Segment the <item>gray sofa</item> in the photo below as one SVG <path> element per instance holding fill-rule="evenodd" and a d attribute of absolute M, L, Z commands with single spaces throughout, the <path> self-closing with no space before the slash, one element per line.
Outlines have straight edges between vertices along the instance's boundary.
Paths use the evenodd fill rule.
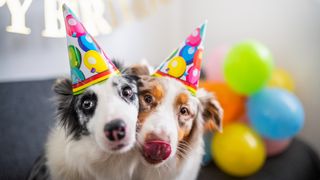
<path fill-rule="evenodd" d="M 48 132 L 54 121 L 54 107 L 50 98 L 54 97 L 51 89 L 54 79 L 47 80 L 26 82 L 18 82 L 0 83 L 0 97 L 1 101 L 0 106 L 0 131 L 1 135 L 0 142 L 1 146 L 0 151 L 0 180 L 11 179 L 25 179 L 35 159 L 42 153 L 44 145 Z M 213 179 L 226 180 L 240 179 L 257 180 L 311 180 L 320 179 L 320 162 L 317 155 L 310 146 L 298 139 L 294 139 L 293 142 L 286 152 L 276 157 L 268 159 L 262 170 L 252 176 L 244 178 L 239 178 L 228 176 L 222 172 L 212 163 L 207 166 L 202 168 L 198 179 L 209 180 Z"/>

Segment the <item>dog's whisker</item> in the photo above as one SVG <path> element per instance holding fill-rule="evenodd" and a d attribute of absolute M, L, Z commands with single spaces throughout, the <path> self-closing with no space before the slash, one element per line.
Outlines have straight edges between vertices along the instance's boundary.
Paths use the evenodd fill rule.
<path fill-rule="evenodd" d="M 166 163 L 165 162 L 164 167 L 165 169 L 169 171 L 170 169 L 169 165 Z"/>
<path fill-rule="evenodd" d="M 178 148 L 181 150 L 187 151 L 191 151 L 191 150 L 190 146 L 183 144 L 179 144 Z"/>

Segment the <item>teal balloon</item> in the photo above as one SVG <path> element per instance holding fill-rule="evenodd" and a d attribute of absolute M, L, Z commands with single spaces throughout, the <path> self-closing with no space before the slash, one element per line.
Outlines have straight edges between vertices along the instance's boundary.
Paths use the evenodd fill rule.
<path fill-rule="evenodd" d="M 205 145 L 205 149 L 204 147 L 205 152 L 202 159 L 202 165 L 205 166 L 209 164 L 212 160 L 211 149 L 211 144 L 213 136 L 213 133 L 209 132 L 207 133 L 205 133 L 203 137 Z"/>
<path fill-rule="evenodd" d="M 290 138 L 294 136 L 302 129 L 304 122 L 304 110 L 302 105 L 298 98 L 290 92 L 283 89 L 273 88 L 266 88 L 257 93 L 253 95 L 248 99 L 247 106 L 248 114 L 251 126 L 261 135 L 267 138 L 275 140 L 279 140 L 286 139 Z"/>
<path fill-rule="evenodd" d="M 273 67 L 273 60 L 271 55 L 268 49 L 263 45 L 255 41 L 245 41 L 237 44 L 231 48 L 225 59 L 224 64 L 224 73 L 225 79 L 232 89 L 241 94 L 249 95 L 254 93 L 258 91 L 264 87 L 267 83 L 271 76 Z"/>

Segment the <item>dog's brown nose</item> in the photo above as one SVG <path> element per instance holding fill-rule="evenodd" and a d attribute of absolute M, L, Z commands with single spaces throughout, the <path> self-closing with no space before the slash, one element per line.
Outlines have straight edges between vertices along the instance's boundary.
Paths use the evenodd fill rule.
<path fill-rule="evenodd" d="M 104 132 L 106 137 L 111 141 L 119 141 L 123 139 L 126 135 L 126 124 L 123 120 L 119 119 L 115 119 L 117 120 L 113 120 L 105 125 L 104 128 Z"/>

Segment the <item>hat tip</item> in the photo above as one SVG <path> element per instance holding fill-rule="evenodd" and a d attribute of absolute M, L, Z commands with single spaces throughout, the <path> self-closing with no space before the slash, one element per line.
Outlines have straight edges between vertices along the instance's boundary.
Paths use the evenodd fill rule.
<path fill-rule="evenodd" d="M 64 4 L 63 2 L 62 7 L 64 11 L 69 8 L 67 6 L 65 2 Z"/>
<path fill-rule="evenodd" d="M 71 10 L 67 4 L 65 2 L 64 4 L 63 2 L 62 7 L 63 12 L 71 11 Z"/>
<path fill-rule="evenodd" d="M 208 23 L 208 21 L 209 20 L 205 19 L 201 26 L 202 28 L 206 28 Z"/>

